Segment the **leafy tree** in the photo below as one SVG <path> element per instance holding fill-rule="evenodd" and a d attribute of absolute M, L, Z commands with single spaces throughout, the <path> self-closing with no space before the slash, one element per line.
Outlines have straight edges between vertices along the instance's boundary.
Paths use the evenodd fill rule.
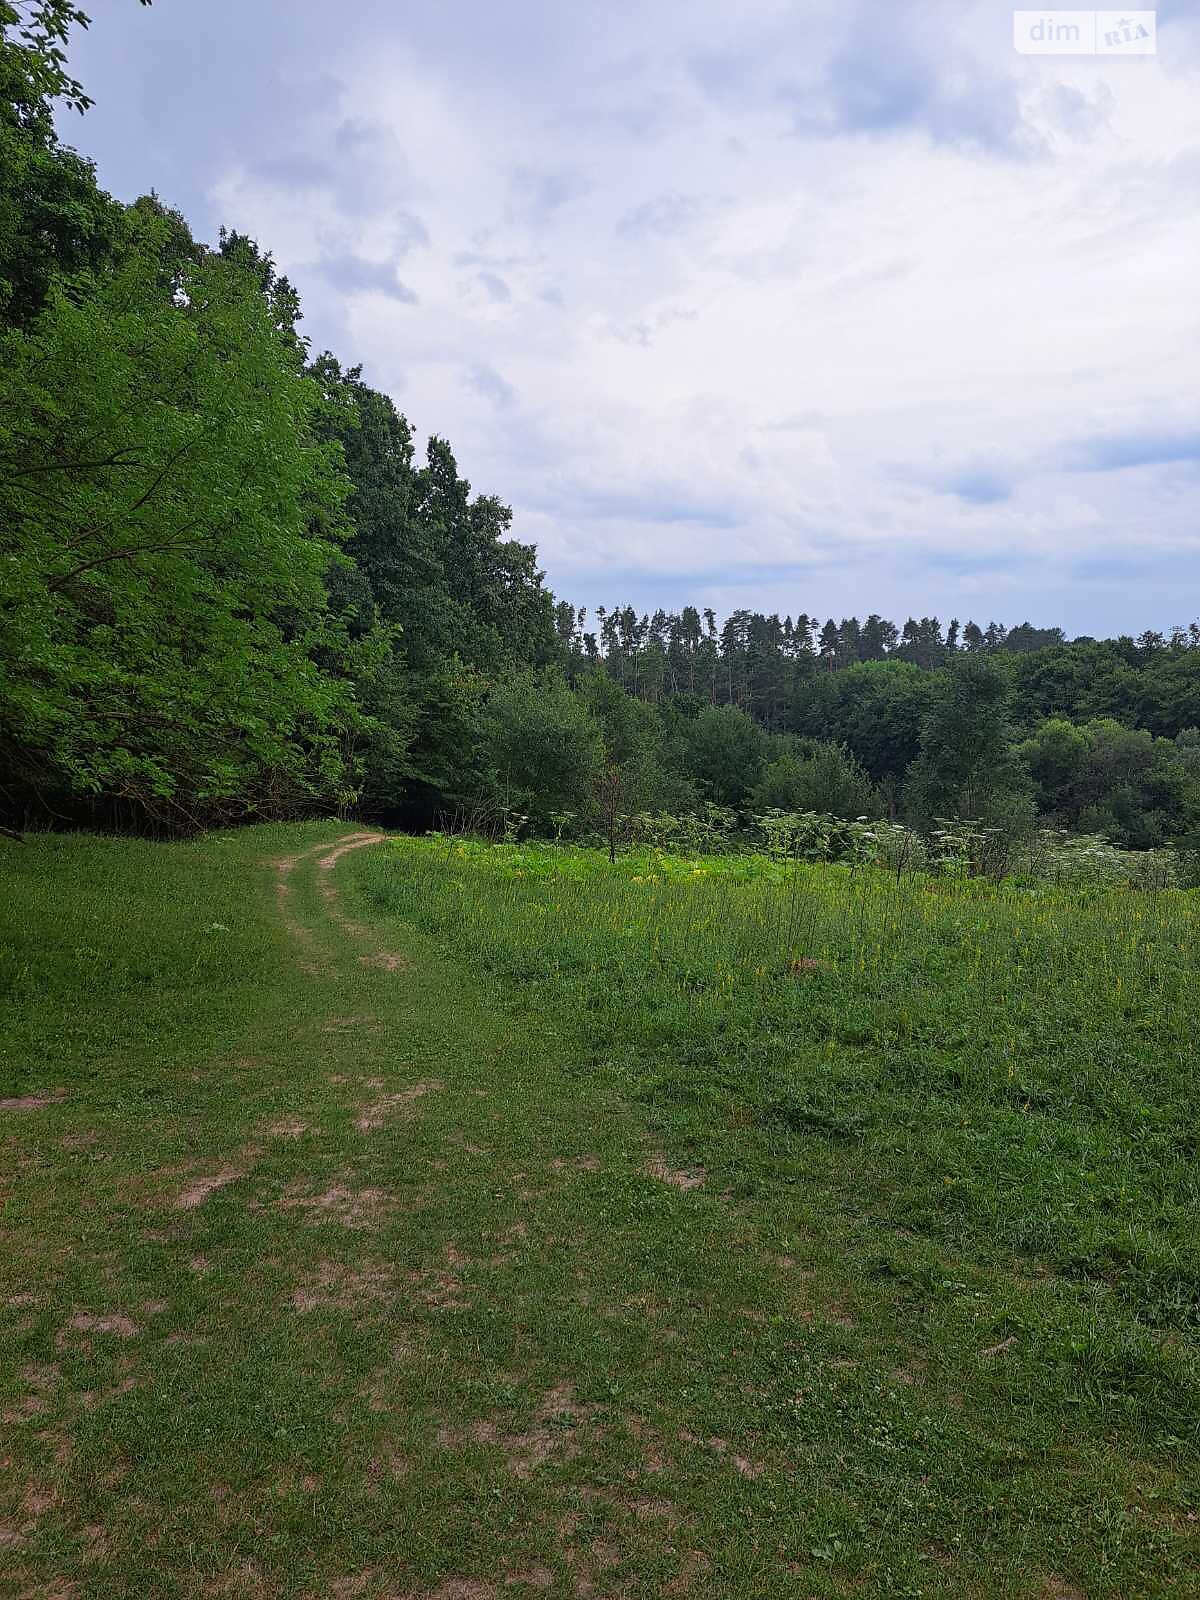
<path fill-rule="evenodd" d="M 786 751 L 766 765 L 752 795 L 754 810 L 812 811 L 852 820 L 880 815 L 882 810 L 879 795 L 861 765 L 844 746 L 818 742 L 810 742 Z"/>
<path fill-rule="evenodd" d="M 968 653 L 958 657 L 938 682 L 935 701 L 922 730 L 920 754 L 911 768 L 906 786 L 906 805 L 916 820 L 927 823 L 942 816 L 982 819 L 1007 817 L 1021 802 L 1027 781 L 1014 757 L 1009 737 L 1008 691 L 1004 675 L 985 655 Z"/>
<path fill-rule="evenodd" d="M 451 816 L 465 807 L 469 812 L 490 797 L 484 746 L 484 708 L 491 685 L 485 674 L 453 655 L 411 675 L 409 684 L 414 706 L 412 743 L 407 756 L 412 768 L 401 798 L 394 796 L 391 804 L 379 814 L 385 820 L 421 827 Z"/>
<path fill-rule="evenodd" d="M 1010 628 L 1004 642 L 1004 648 L 1010 652 L 1029 653 L 1060 645 L 1065 642 L 1065 635 L 1062 629 L 1055 627 L 1043 629 L 1035 628 L 1029 621 Z"/>
<path fill-rule="evenodd" d="M 32 5 L 0 0 L 0 322 L 26 324 L 43 305 L 55 275 L 97 270 L 112 261 L 124 243 L 127 227 L 125 211 L 97 187 L 93 165 L 59 142 L 52 119 L 55 100 L 82 112 L 91 102 L 66 69 L 65 47 L 71 26 L 87 26 L 87 16 L 67 0 L 42 0 Z"/>
<path fill-rule="evenodd" d="M 351 678 L 362 716 L 350 720 L 343 741 L 347 769 L 357 776 L 357 804 L 366 815 L 381 819 L 394 818 L 402 812 L 404 801 L 416 773 L 412 750 L 421 712 L 414 699 L 414 682 L 406 667 L 398 640 L 375 627 L 350 644 L 344 655 L 343 668 Z"/>
<path fill-rule="evenodd" d="M 936 678 L 910 663 L 890 660 L 863 662 L 838 673 L 815 675 L 802 680 L 794 696 L 788 723 L 795 733 L 845 744 L 863 764 L 874 783 L 899 782 L 920 751 L 921 729 L 931 707 Z"/>
<path fill-rule="evenodd" d="M 1019 750 L 1035 781 L 1040 808 L 1060 823 L 1087 832 L 1101 832 L 1118 844 L 1145 849 L 1193 829 L 1200 814 L 1200 770 L 1188 759 L 1189 743 L 1154 738 L 1147 730 L 1129 728 L 1111 719 L 1097 719 L 1078 727 L 1057 718 L 1043 722 Z"/>
<path fill-rule="evenodd" d="M 583 812 L 591 805 L 598 779 L 605 766 L 602 730 L 558 671 L 547 669 L 520 674 L 494 687 L 483 714 L 484 754 L 499 797 L 512 809 L 526 816 L 536 832 L 552 831 L 554 814 L 571 811 Z"/>
<path fill-rule="evenodd" d="M 1086 732 L 1063 718 L 1050 718 L 1041 723 L 1033 736 L 1019 747 L 1019 755 L 1026 765 L 1033 781 L 1039 811 L 1044 815 L 1055 814 L 1077 820 L 1080 807 L 1074 801 L 1091 754 L 1091 742 Z"/>
<path fill-rule="evenodd" d="M 745 803 L 760 774 L 768 748 L 767 738 L 747 714 L 732 706 L 706 707 L 696 718 L 681 725 L 681 751 L 684 768 L 702 787 L 706 795 L 718 804 L 739 807 Z"/>
<path fill-rule="evenodd" d="M 576 693 L 603 730 L 607 764 L 616 773 L 622 803 L 627 813 L 688 811 L 699 803 L 695 786 L 673 759 L 664 719 L 659 708 L 638 700 L 601 672 L 591 671 L 580 678 Z"/>
<path fill-rule="evenodd" d="M 416 462 L 411 426 L 389 397 L 364 384 L 359 368 L 344 369 L 328 352 L 312 361 L 309 371 L 330 403 L 323 415 L 324 436 L 342 447 L 352 490 L 346 509 L 351 530 L 345 547 L 358 572 L 353 578 L 333 568 L 330 589 L 362 619 L 375 607 L 383 621 L 401 629 L 406 678 L 409 781 L 401 785 L 399 768 L 391 766 L 386 817 L 420 826 L 477 798 L 482 781 L 480 712 L 492 677 L 554 660 L 560 649 L 552 598 L 544 588 L 533 548 L 510 539 L 511 511 L 493 496 L 472 496 L 446 440 L 431 438 L 423 467 Z"/>
<path fill-rule="evenodd" d="M 1176 758 L 1179 764 L 1190 777 L 1200 781 L 1200 727 L 1192 727 L 1183 730 L 1177 735 L 1174 742 L 1176 749 Z"/>
<path fill-rule="evenodd" d="M 623 764 L 649 749 L 656 749 L 661 745 L 663 736 L 662 721 L 655 709 L 636 698 L 603 673 L 593 671 L 580 678 L 576 691 L 582 703 L 603 728 L 606 752 L 612 762 Z"/>
<path fill-rule="evenodd" d="M 200 821 L 321 804 L 354 787 L 343 740 L 362 717 L 347 679 L 317 667 L 316 654 L 335 664 L 349 644 L 327 606 L 323 577 L 337 556 L 345 489 L 335 450 L 310 436 L 320 392 L 301 372 L 297 349 L 281 338 L 257 283 L 235 264 L 212 256 L 164 277 L 165 228 L 144 219 L 138 247 L 108 278 L 58 289 L 27 328 L 12 327 L 0 337 L 0 748 L 23 785 L 52 796 L 101 797 L 162 819 Z"/>

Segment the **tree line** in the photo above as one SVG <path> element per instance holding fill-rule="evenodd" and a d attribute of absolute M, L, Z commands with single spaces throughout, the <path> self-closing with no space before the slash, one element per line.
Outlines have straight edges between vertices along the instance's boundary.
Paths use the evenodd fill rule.
<path fill-rule="evenodd" d="M 0 814 L 9 824 L 68 823 L 176 830 L 334 810 L 422 828 L 450 815 L 499 814 L 540 832 L 587 831 L 617 811 L 676 812 L 716 805 L 932 820 L 958 813 L 1020 826 L 1039 816 L 1138 846 L 1195 839 L 1200 812 L 1200 628 L 1120 640 L 1067 639 L 1059 628 L 796 616 L 598 608 L 593 619 L 547 591 L 534 548 L 513 538 L 511 508 L 465 481 L 446 439 L 419 440 L 391 400 L 305 336 L 299 295 L 260 243 L 231 231 L 210 247 L 157 195 L 124 207 L 100 189 L 92 165 L 56 136 L 51 107 L 89 104 L 65 57 L 70 29 L 87 21 L 69 0 L 0 1 Z"/>

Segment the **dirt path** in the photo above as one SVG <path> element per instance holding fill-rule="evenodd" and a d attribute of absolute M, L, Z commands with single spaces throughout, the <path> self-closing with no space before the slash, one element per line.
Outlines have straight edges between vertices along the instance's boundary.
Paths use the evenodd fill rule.
<path fill-rule="evenodd" d="M 272 864 L 276 874 L 276 900 L 283 923 L 290 937 L 300 949 L 302 970 L 314 977 L 321 969 L 316 953 L 319 941 L 315 927 L 299 915 L 296 906 L 296 874 L 310 866 L 314 857 L 319 857 L 320 891 L 327 915 L 344 934 L 361 939 L 366 933 L 366 929 L 348 919 L 342 911 L 340 897 L 333 878 L 333 869 L 345 853 L 382 842 L 386 836 L 380 833 L 354 832 L 296 853 L 275 858 Z"/>

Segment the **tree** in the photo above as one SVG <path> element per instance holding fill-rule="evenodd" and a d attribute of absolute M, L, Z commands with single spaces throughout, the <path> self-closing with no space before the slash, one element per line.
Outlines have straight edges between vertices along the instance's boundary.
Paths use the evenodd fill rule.
<path fill-rule="evenodd" d="M 329 580 L 340 601 L 352 601 L 358 615 L 375 607 L 384 623 L 398 627 L 403 648 L 408 778 L 398 793 L 400 770 L 390 758 L 386 815 L 419 827 L 477 797 L 481 781 L 479 713 L 494 677 L 554 660 L 563 654 L 562 630 L 575 628 L 573 608 L 555 613 L 532 547 L 510 539 L 511 511 L 493 496 L 472 496 L 447 440 L 431 438 L 423 466 L 416 463 L 411 426 L 389 397 L 364 384 L 359 368 L 345 369 L 327 352 L 308 368 L 330 403 L 322 414 L 323 435 L 342 449 L 352 490 L 346 508 L 351 530 L 345 546 L 358 571 L 352 579 L 333 569 Z"/>
<path fill-rule="evenodd" d="M 126 241 L 126 213 L 97 186 L 93 165 L 59 142 L 52 119 L 55 100 L 82 113 L 91 103 L 80 84 L 66 70 L 65 45 L 72 26 L 88 26 L 85 14 L 67 0 L 39 0 L 35 5 L 0 0 L 0 322 L 26 324 L 43 306 L 55 276 L 98 270 L 113 260 Z"/>
<path fill-rule="evenodd" d="M 592 671 L 581 677 L 576 693 L 603 730 L 607 766 L 619 773 L 621 801 L 627 813 L 678 811 L 693 809 L 697 800 L 694 786 L 671 759 L 662 710 L 636 699 L 601 671 Z"/>
<path fill-rule="evenodd" d="M 100 283 L 51 290 L 48 305 L 25 327 L 0 334 L 0 752 L 25 789 L 77 801 L 100 799 L 178 824 L 325 804 L 356 784 L 345 755 L 345 735 L 362 717 L 348 679 L 335 669 L 349 642 L 328 608 L 323 578 L 338 556 L 345 486 L 336 449 L 313 441 L 311 425 L 322 396 L 303 374 L 296 344 L 282 338 L 256 281 L 236 264 L 214 256 L 180 266 L 169 255 L 166 224 L 143 217 L 136 251 Z"/>
<path fill-rule="evenodd" d="M 1041 723 L 1033 736 L 1019 747 L 1019 754 L 1028 769 L 1033 782 L 1039 811 L 1045 815 L 1056 815 L 1071 821 L 1077 820 L 1080 807 L 1077 801 L 1078 788 L 1091 753 L 1091 742 L 1084 730 L 1061 718 L 1050 718 Z"/>
<path fill-rule="evenodd" d="M 610 763 L 601 768 L 594 780 L 596 803 L 602 835 L 606 841 L 610 863 L 615 864 L 618 846 L 626 813 L 625 808 L 621 769 L 614 764 Z"/>
<path fill-rule="evenodd" d="M 483 714 L 484 752 L 497 794 L 507 807 L 527 817 L 535 832 L 551 830 L 555 814 L 585 811 L 590 806 L 599 774 L 605 768 L 602 730 L 557 671 L 546 669 L 518 675 L 494 687 Z"/>
<path fill-rule="evenodd" d="M 752 795 L 754 810 L 811 811 L 851 820 L 864 816 L 879 816 L 882 810 L 879 796 L 861 765 L 844 746 L 811 741 L 785 752 L 766 765 Z"/>
<path fill-rule="evenodd" d="M 860 641 L 860 658 L 864 660 L 882 660 L 897 643 L 897 631 L 894 624 L 884 621 L 878 614 L 872 613 L 863 624 Z"/>
<path fill-rule="evenodd" d="M 681 730 L 682 758 L 684 767 L 702 786 L 712 800 L 721 805 L 741 806 L 758 780 L 767 749 L 767 738 L 747 714 L 733 706 L 705 707 L 693 720 L 683 723 Z"/>
<path fill-rule="evenodd" d="M 814 675 L 797 685 L 789 719 L 790 728 L 801 735 L 846 744 L 866 769 L 873 782 L 898 784 L 919 752 L 921 729 L 929 710 L 936 682 L 934 675 L 899 660 L 861 662 L 840 673 Z"/>
<path fill-rule="evenodd" d="M 492 683 L 482 672 L 452 655 L 411 676 L 410 688 L 413 704 L 413 736 L 408 756 L 411 767 L 402 797 L 393 796 L 393 804 L 382 814 L 386 819 L 427 828 L 449 812 L 472 810 L 490 798 L 485 748 L 484 709 Z"/>
<path fill-rule="evenodd" d="M 914 820 L 927 824 L 937 818 L 1006 819 L 1019 812 L 1029 785 L 1009 745 L 1008 690 L 1003 673 L 984 655 L 966 654 L 959 656 L 938 683 L 936 697 L 921 733 L 921 749 L 906 782 L 906 804 Z"/>
<path fill-rule="evenodd" d="M 1008 651 L 1018 653 L 1029 653 L 1060 645 L 1066 641 L 1063 629 L 1055 627 L 1043 629 L 1036 628 L 1027 621 L 1009 630 L 1004 641 L 1004 648 Z"/>
<path fill-rule="evenodd" d="M 1188 744 L 1156 738 L 1146 730 L 1129 728 L 1111 719 L 1095 719 L 1078 728 L 1058 718 L 1044 721 L 1019 750 L 1037 785 L 1037 797 L 1043 810 L 1064 825 L 1098 833 L 1131 848 L 1148 848 L 1191 829 L 1200 813 L 1200 775 L 1188 758 Z"/>

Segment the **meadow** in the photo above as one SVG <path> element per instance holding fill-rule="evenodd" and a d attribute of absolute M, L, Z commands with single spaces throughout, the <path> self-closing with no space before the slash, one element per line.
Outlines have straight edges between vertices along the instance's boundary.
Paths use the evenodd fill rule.
<path fill-rule="evenodd" d="M 1161 1600 L 1200 1593 L 1200 1396 L 1192 1034 L 1197 988 L 1194 892 L 1020 885 L 731 854 L 695 858 L 647 849 L 608 859 L 584 848 L 382 837 L 330 822 L 242 829 L 175 843 L 46 835 L 0 853 L 0 1593 L 264 1600 L 637 1600 L 641 1597 Z"/>
<path fill-rule="evenodd" d="M 851 1204 L 868 1195 L 878 1220 L 1001 1258 L 1028 1252 L 1056 1272 L 1106 1287 L 1148 1326 L 1200 1329 L 1200 1169 L 1197 1165 L 1196 1022 L 1200 1016 L 1199 893 L 1037 888 L 989 881 L 790 862 L 752 853 L 683 858 L 648 849 L 623 856 L 614 868 L 598 851 L 539 845 L 402 840 L 359 863 L 364 888 L 377 907 L 414 923 L 489 975 L 498 998 L 517 996 L 578 1025 L 580 1058 L 646 1103 L 670 1110 L 708 1148 L 728 1121 L 757 1126 L 766 1142 L 800 1140 L 806 1167 Z"/>

